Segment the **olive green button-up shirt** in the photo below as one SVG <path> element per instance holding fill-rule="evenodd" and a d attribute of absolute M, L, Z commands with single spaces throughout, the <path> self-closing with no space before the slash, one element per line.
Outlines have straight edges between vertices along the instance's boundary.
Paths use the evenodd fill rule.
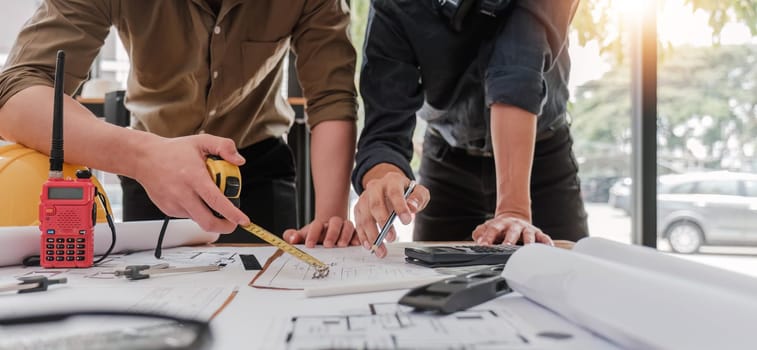
<path fill-rule="evenodd" d="M 90 67 L 112 26 L 116 29 L 130 58 L 131 66 L 127 83 L 126 106 L 132 113 L 134 128 L 169 137 L 206 133 L 231 138 L 242 148 L 266 138 L 285 134 L 293 121 L 293 111 L 281 93 L 284 59 L 291 46 L 297 57 L 296 66 L 307 104 L 308 124 L 312 127 L 323 120 L 355 120 L 357 107 L 354 83 L 355 51 L 348 37 L 349 12 L 344 0 L 223 0 L 217 15 L 205 1 L 46 0 L 22 29 L 0 76 L 0 108 L 17 92 L 34 85 L 52 86 L 56 52 L 60 48 L 67 52 L 65 92 L 71 95 L 87 77 Z"/>

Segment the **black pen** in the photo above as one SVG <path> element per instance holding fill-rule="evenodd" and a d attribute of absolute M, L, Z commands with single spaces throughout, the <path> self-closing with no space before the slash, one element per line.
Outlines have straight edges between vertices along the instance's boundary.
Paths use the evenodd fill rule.
<path fill-rule="evenodd" d="M 371 254 L 375 253 L 375 251 L 381 244 L 385 238 L 389 231 L 396 216 L 396 211 L 392 209 L 392 211 L 386 222 L 382 228 L 379 234 L 370 250 Z M 404 197 L 406 200 L 413 191 L 416 184 L 416 181 L 411 181 L 409 185 L 404 194 Z"/>

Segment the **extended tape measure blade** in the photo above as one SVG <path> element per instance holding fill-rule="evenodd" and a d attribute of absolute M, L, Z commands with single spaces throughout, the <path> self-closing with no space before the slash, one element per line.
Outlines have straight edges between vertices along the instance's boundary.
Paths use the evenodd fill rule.
<path fill-rule="evenodd" d="M 329 272 L 329 266 L 311 255 L 292 245 L 275 235 L 261 227 L 251 222 L 249 225 L 243 226 L 240 225 L 240 227 L 276 247 L 289 254 L 310 265 L 314 268 L 313 279 L 326 277 Z"/>

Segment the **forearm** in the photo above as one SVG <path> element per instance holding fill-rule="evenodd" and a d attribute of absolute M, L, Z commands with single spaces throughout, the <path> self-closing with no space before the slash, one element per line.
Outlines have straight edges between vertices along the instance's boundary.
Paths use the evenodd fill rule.
<path fill-rule="evenodd" d="M 64 140 L 65 162 L 79 164 L 102 170 L 136 178 L 137 163 L 148 151 L 158 137 L 144 132 L 136 131 L 116 126 L 97 119 L 92 113 L 68 96 L 64 96 Z M 34 86 L 23 90 L 11 97 L 0 110 L 0 136 L 7 140 L 19 143 L 49 155 L 51 139 L 53 100 L 53 89 L 46 86 Z"/>
<path fill-rule="evenodd" d="M 382 178 L 386 175 L 393 172 L 405 176 L 405 173 L 398 167 L 393 164 L 389 163 L 381 163 L 376 165 L 366 172 L 362 180 L 362 184 L 363 188 L 367 188 L 368 184 L 373 180 L 377 180 Z"/>
<path fill-rule="evenodd" d="M 347 218 L 349 190 L 350 183 L 349 179 L 354 160 L 356 133 L 356 126 L 353 120 L 333 120 L 319 123 L 312 131 L 311 140 L 311 163 L 315 193 L 316 211 L 315 215 L 317 219 L 326 220 L 333 216 Z"/>
<path fill-rule="evenodd" d="M 497 190 L 497 202 L 496 213 L 513 215 L 529 221 L 531 220 L 530 177 L 533 160 L 536 129 L 536 116 L 522 109 L 508 105 L 496 103 L 491 106 L 491 130 L 496 172 Z"/>

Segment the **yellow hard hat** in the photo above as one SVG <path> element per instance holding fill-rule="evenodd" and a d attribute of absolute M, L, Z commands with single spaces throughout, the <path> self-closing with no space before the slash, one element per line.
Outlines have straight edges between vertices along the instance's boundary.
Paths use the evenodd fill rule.
<path fill-rule="evenodd" d="M 39 226 L 39 206 L 41 190 L 44 182 L 48 180 L 49 166 L 49 156 L 18 144 L 0 145 L 0 226 Z M 76 170 L 87 169 L 83 166 L 73 165 L 65 163 L 63 169 L 64 178 L 75 178 Z M 97 199 L 97 222 L 105 222 L 105 212 Z M 106 193 L 96 177 L 92 177 L 92 181 L 100 192 L 104 194 L 108 207 L 111 207 Z"/>

